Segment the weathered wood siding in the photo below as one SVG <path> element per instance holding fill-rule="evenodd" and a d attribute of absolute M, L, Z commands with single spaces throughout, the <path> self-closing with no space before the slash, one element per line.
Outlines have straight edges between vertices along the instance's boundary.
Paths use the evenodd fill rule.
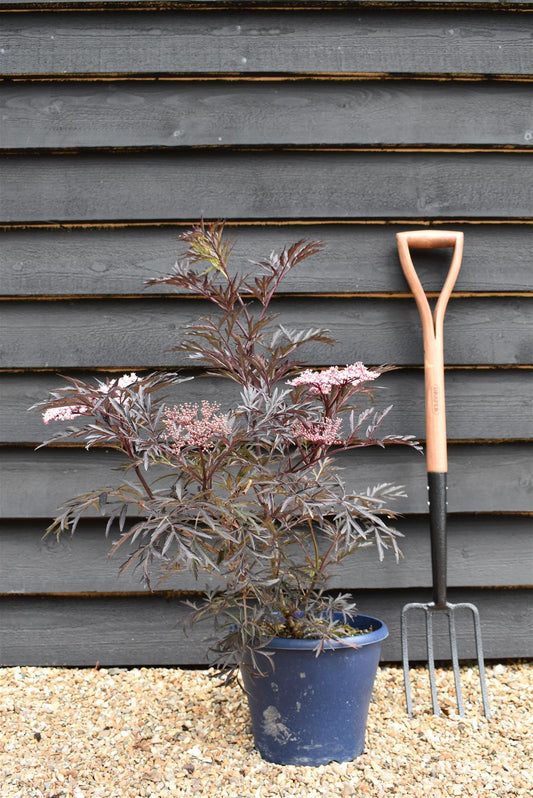
<path fill-rule="evenodd" d="M 423 358 L 419 316 L 399 268 L 394 233 L 426 226 L 465 231 L 464 264 L 447 313 L 445 344 L 449 448 L 449 579 L 451 599 L 474 601 L 480 608 L 487 658 L 525 657 L 533 654 L 530 611 L 533 513 L 533 4 L 529 2 L 274 2 L 30 2 L 0 2 L 0 283 L 0 436 L 2 463 L 0 506 L 0 664 L 202 665 L 205 661 L 204 630 L 183 637 L 184 597 L 202 589 L 187 574 L 148 594 L 132 573 L 116 579 L 119 562 L 107 559 L 101 519 L 88 517 L 73 540 L 43 541 L 42 534 L 60 501 L 111 479 L 114 457 L 73 447 L 33 450 L 49 430 L 27 408 L 59 383 L 57 373 L 86 375 L 188 365 L 168 352 L 182 325 L 206 310 L 201 302 L 157 288 L 143 290 L 143 280 L 170 270 L 180 249 L 176 236 L 199 218 L 225 218 L 236 237 L 235 268 L 301 237 L 324 239 L 327 250 L 301 266 L 277 301 L 280 314 L 298 325 L 327 325 L 340 341 L 333 350 L 316 346 L 307 353 L 313 366 L 363 359 L 368 364 L 396 361 L 401 369 L 385 376 L 386 400 L 396 403 L 388 428 L 424 438 Z M 384 616 L 392 632 L 383 649 L 384 660 L 399 659 L 399 611 L 404 602 L 429 598 L 431 585 L 424 458 L 404 450 L 363 452 L 346 458 L 346 469 L 361 486 L 387 480 L 405 482 L 409 497 L 403 504 L 404 560 L 378 565 L 374 551 L 365 550 L 338 574 L 333 586 L 353 590 L 361 610 Z M 206 380 L 184 383 L 182 397 L 218 396 L 224 404 L 232 401 L 232 387 Z M 438 292 L 449 253 L 428 254 L 427 287 Z M 459 628 L 461 654 L 474 656 L 469 618 Z M 425 658 L 423 634 L 413 641 L 413 657 Z"/>

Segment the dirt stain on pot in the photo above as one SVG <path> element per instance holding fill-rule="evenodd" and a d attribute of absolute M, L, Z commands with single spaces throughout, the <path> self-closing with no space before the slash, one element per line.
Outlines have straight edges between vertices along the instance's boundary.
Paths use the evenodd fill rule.
<path fill-rule="evenodd" d="M 263 712 L 263 726 L 265 734 L 272 737 L 280 744 L 285 744 L 289 742 L 292 736 L 290 731 L 287 727 L 281 720 L 281 715 L 275 706 L 268 706 Z"/>

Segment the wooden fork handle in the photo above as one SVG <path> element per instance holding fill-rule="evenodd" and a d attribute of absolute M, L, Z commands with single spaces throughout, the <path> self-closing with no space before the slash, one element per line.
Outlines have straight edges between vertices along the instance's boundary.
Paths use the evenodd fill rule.
<path fill-rule="evenodd" d="M 398 239 L 402 239 L 406 241 L 407 245 L 412 248 L 431 248 L 452 247 L 456 246 L 458 239 L 463 237 L 463 233 L 452 231 L 424 230 L 410 231 L 397 234 Z"/>
<path fill-rule="evenodd" d="M 420 230 L 397 233 L 398 250 L 402 269 L 413 294 L 421 317 L 424 343 L 425 398 L 426 418 L 426 452 L 428 472 L 447 473 L 447 455 L 445 409 L 444 378 L 443 327 L 445 310 L 460 269 L 463 249 L 463 232 Z M 410 249 L 423 249 L 453 247 L 454 249 L 448 273 L 433 313 L 411 257 Z"/>

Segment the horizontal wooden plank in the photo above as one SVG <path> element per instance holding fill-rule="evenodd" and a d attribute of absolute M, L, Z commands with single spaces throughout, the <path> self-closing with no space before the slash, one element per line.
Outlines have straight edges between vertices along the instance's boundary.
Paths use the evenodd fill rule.
<path fill-rule="evenodd" d="M 140 75 L 213 74 L 373 74 L 500 74 L 525 75 L 531 72 L 530 35 L 533 22 L 528 16 L 502 11 L 464 11 L 459 19 L 455 11 L 405 11 L 359 8 L 337 13 L 309 12 L 222 11 L 199 15 L 192 12 L 152 11 L 145 13 L 71 13 L 7 15 L 3 22 L 5 47 L 2 71 L 7 76 L 136 74 Z"/>
<path fill-rule="evenodd" d="M 185 228 L 169 225 L 110 228 L 9 228 L 0 230 L 0 291 L 3 296 L 137 295 L 143 293 L 166 293 L 166 288 L 159 286 L 143 289 L 143 283 L 148 279 L 169 272 L 185 247 L 177 238 Z M 299 265 L 283 283 L 283 292 L 309 294 L 388 292 L 406 292 L 408 288 L 399 265 L 395 232 L 421 227 L 419 222 L 392 225 L 360 224 L 226 226 L 227 237 L 235 240 L 231 262 L 234 271 L 241 273 L 250 270 L 250 261 L 258 261 L 289 244 L 302 239 L 323 241 L 326 245 L 323 251 Z M 462 266 L 455 288 L 460 292 L 533 292 L 533 270 L 531 266 L 531 241 L 533 229 L 529 224 L 464 224 L 432 225 L 437 229 L 453 229 L 465 232 L 465 247 Z M 413 255 L 426 289 L 439 291 L 450 258 L 448 250 L 420 250 Z"/>
<path fill-rule="evenodd" d="M 91 490 L 105 489 L 120 484 L 121 476 L 111 469 L 123 462 L 119 456 L 109 452 L 74 449 L 42 449 L 38 451 L 6 447 L 2 452 L 0 495 L 0 518 L 52 517 L 62 502 Z M 533 461 L 530 444 L 504 443 L 495 445 L 457 444 L 449 447 L 449 513 L 496 512 L 511 512 L 533 513 Z M 345 480 L 357 490 L 383 483 L 401 484 L 406 487 L 408 498 L 397 501 L 394 510 L 403 514 L 427 512 L 426 465 L 422 455 L 404 446 L 385 449 L 374 448 L 350 453 L 340 458 Z"/>
<path fill-rule="evenodd" d="M 184 325 L 211 311 L 201 300 L 169 298 L 124 301 L 106 300 L 51 301 L 47 302 L 13 300 L 4 304 L 0 326 L 0 369 L 134 368 L 157 366 L 181 367 L 191 364 L 182 354 L 167 351 L 177 343 Z M 391 362 L 400 365 L 420 365 L 423 361 L 421 326 L 415 303 L 411 298 L 385 300 L 356 298 L 306 299 L 278 298 L 271 306 L 271 311 L 279 313 L 280 322 L 294 329 L 328 328 L 338 342 L 335 346 L 316 344 L 302 347 L 301 358 L 316 365 L 340 364 L 359 360 L 371 364 Z M 446 321 L 445 361 L 449 365 L 531 365 L 533 326 L 533 303 L 530 298 L 456 298 L 448 307 Z"/>
<path fill-rule="evenodd" d="M 0 528 L 0 594 L 62 594 L 139 592 L 145 590 L 136 571 L 130 570 L 118 577 L 118 568 L 128 555 L 126 550 L 109 559 L 108 553 L 116 534 L 105 539 L 105 522 L 96 520 L 81 523 L 74 537 L 42 538 L 48 522 L 36 519 L 29 521 L 4 521 Z M 533 525 L 531 517 L 511 516 L 459 516 L 451 515 L 448 524 L 448 586 L 455 587 L 529 585 L 532 580 L 531 564 L 533 552 Z M 424 516 L 409 516 L 398 520 L 396 526 L 406 536 L 400 543 L 404 557 L 398 564 L 391 553 L 380 563 L 375 549 L 362 549 L 344 562 L 329 584 L 329 588 L 352 589 L 431 587 L 431 574 L 428 521 Z M 215 585 L 213 579 L 201 576 L 198 580 L 186 573 L 159 582 L 155 572 L 152 587 L 156 591 L 196 591 Z"/>
<path fill-rule="evenodd" d="M 159 221 L 198 218 L 305 220 L 309 219 L 497 219 L 530 218 L 533 214 L 533 153 L 489 153 L 273 152 L 223 152 L 135 154 L 106 153 L 56 156 L 5 156 L 0 159 L 0 222 L 30 222 Z"/>
<path fill-rule="evenodd" d="M 0 666 L 94 666 L 97 662 L 102 666 L 204 666 L 206 662 L 208 628 L 199 627 L 185 637 L 181 625 L 190 611 L 177 599 L 147 596 L 135 598 L 8 597 L 3 599 L 3 610 L 0 620 Z M 466 601 L 474 603 L 480 611 L 484 653 L 487 660 L 532 657 L 531 636 L 526 633 L 530 623 L 531 592 L 526 590 L 465 590 L 450 591 L 450 601 Z M 360 591 L 356 596 L 359 611 L 384 619 L 391 634 L 382 647 L 382 662 L 397 661 L 401 658 L 399 621 L 400 609 L 405 602 L 430 600 L 426 591 L 401 590 L 389 591 Z M 457 623 L 459 657 L 472 659 L 476 654 L 470 612 L 464 611 Z M 426 659 L 425 632 L 422 622 L 414 616 L 409 627 L 409 652 L 412 662 Z M 435 623 L 435 651 L 438 659 L 449 658 L 448 638 L 440 623 Z"/>
<path fill-rule="evenodd" d="M 291 146 L 452 146 L 473 147 L 532 146 L 533 137 L 533 111 L 530 86 L 525 83 L 454 83 L 438 81 L 380 81 L 332 82 L 188 82 L 166 83 L 147 82 L 85 83 L 19 83 L 0 86 L 0 112 L 2 119 L 1 149 L 108 147 Z"/>
<path fill-rule="evenodd" d="M 502 369 L 472 370 L 453 369 L 446 372 L 447 435 L 449 440 L 533 440 L 533 398 L 531 388 L 531 370 Z M 28 407 L 46 399 L 50 391 L 66 384 L 54 373 L 29 373 L 0 373 L 0 443 L 37 444 L 60 428 L 60 422 L 45 427 L 38 412 L 28 412 Z M 393 409 L 382 427 L 383 431 L 410 433 L 422 440 L 425 436 L 424 381 L 423 370 L 402 370 L 383 375 L 378 384 L 384 389 L 376 392 L 377 406 L 384 407 L 393 404 Z M 216 398 L 226 410 L 239 401 L 238 386 L 228 380 L 201 377 L 181 384 L 174 389 L 166 389 L 165 394 L 169 405 L 187 401 L 198 402 L 206 398 Z M 75 371 L 77 376 L 103 379 L 103 373 L 81 375 Z"/>

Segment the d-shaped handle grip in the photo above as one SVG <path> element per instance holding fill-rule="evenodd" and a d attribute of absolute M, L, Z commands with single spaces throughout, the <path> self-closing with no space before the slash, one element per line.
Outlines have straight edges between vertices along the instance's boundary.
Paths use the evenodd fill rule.
<path fill-rule="evenodd" d="M 397 234 L 398 240 L 405 240 L 408 246 L 412 248 L 434 248 L 455 247 L 458 240 L 463 240 L 463 233 L 450 231 L 426 230 L 421 230 L 417 231 L 410 231 Z"/>
<path fill-rule="evenodd" d="M 426 440 L 427 472 L 447 473 L 447 463 L 444 378 L 443 325 L 446 307 L 457 278 L 461 266 L 464 238 L 463 232 L 421 230 L 397 233 L 398 250 L 402 269 L 414 296 L 422 322 L 424 346 L 425 396 L 426 418 Z M 452 247 L 454 249 L 448 273 L 433 313 L 411 258 L 410 249 L 426 249 Z"/>

